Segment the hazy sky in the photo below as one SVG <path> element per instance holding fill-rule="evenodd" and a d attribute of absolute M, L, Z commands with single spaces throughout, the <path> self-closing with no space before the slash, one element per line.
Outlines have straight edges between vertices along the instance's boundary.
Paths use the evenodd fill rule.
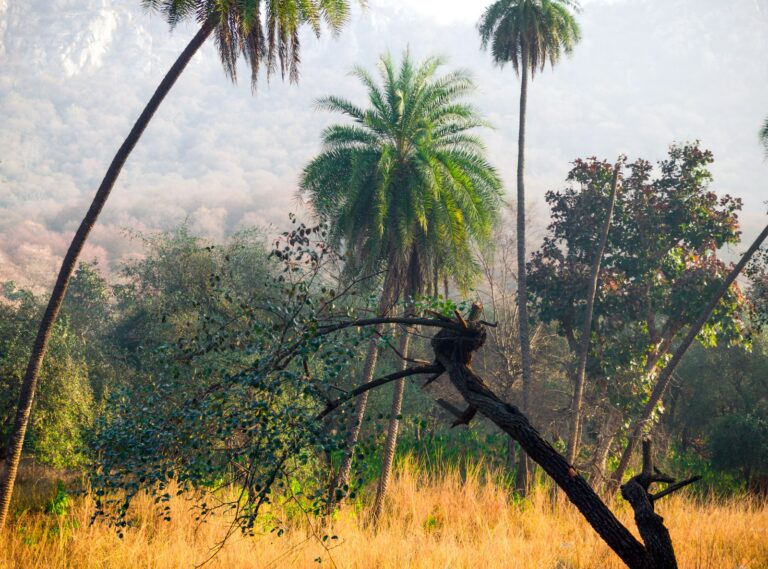
<path fill-rule="evenodd" d="M 301 168 L 318 152 L 320 130 L 336 118 L 313 108 L 315 98 L 334 93 L 363 102 L 364 91 L 347 72 L 354 63 L 371 67 L 386 49 L 397 55 L 408 45 L 418 58 L 437 53 L 448 57 L 447 68 L 468 68 L 479 86 L 473 101 L 497 128 L 481 133 L 511 195 L 514 188 L 519 82 L 510 69 L 495 69 L 480 48 L 474 25 L 486 4 L 486 0 L 369 0 L 367 10 L 355 9 L 352 19 L 339 38 L 304 36 L 301 85 L 262 82 L 255 97 L 250 91 L 246 74 L 236 87 L 224 78 L 213 45 L 206 45 L 176 85 L 131 157 L 84 254 L 112 267 L 139 248 L 122 230 L 146 231 L 170 228 L 187 219 L 193 230 L 215 238 L 255 224 L 285 225 L 288 211 L 297 208 L 296 185 Z M 758 127 L 768 114 L 768 0 L 590 0 L 579 17 L 584 38 L 573 56 L 535 79 L 529 93 L 528 188 L 537 226 L 546 226 L 548 213 L 542 197 L 547 190 L 561 188 L 572 159 L 592 155 L 613 160 L 620 152 L 656 161 L 663 158 L 670 142 L 698 139 L 715 154 L 713 191 L 742 196 L 744 237 L 750 240 L 767 220 L 768 166 L 757 140 Z M 195 29 L 182 25 L 170 33 L 160 17 L 142 11 L 139 0 L 0 0 L 0 278 L 36 284 L 51 282 L 67 244 L 114 153 L 157 84 Z"/>

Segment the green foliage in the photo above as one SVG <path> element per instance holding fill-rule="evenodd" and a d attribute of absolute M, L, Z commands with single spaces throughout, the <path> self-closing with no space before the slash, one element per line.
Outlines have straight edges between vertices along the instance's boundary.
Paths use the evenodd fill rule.
<path fill-rule="evenodd" d="M 287 0 L 268 1 L 264 0 L 240 0 L 236 2 L 216 0 L 142 0 L 142 4 L 148 9 L 161 12 L 172 28 L 183 20 L 194 19 L 201 23 L 207 21 L 213 24 L 218 52 L 226 73 L 235 82 L 237 75 L 237 61 L 241 55 L 251 69 L 251 86 L 255 89 L 261 67 L 265 66 L 268 75 L 278 69 L 284 78 L 287 74 L 293 82 L 298 80 L 298 67 L 300 60 L 300 27 L 306 23 L 319 38 L 323 22 L 336 34 L 348 19 L 349 5 L 346 0 L 305 0 L 298 2 Z"/>
<path fill-rule="evenodd" d="M 189 350 L 195 350 L 193 343 L 211 340 L 203 335 L 203 327 L 226 322 L 232 318 L 236 324 L 251 316 L 233 302 L 233 290 L 243 298 L 269 300 L 270 288 L 263 288 L 262 268 L 270 264 L 262 235 L 254 230 L 235 234 L 226 244 L 218 246 L 190 234 L 187 225 L 182 225 L 172 232 L 140 236 L 147 253 L 142 259 L 127 263 L 121 270 L 122 284 L 115 288 L 120 319 L 117 323 L 115 333 L 133 367 L 139 370 L 154 370 L 158 363 L 154 357 L 160 348 L 177 343 L 183 336 Z M 219 343 L 224 343 L 224 336 L 219 336 Z"/>
<path fill-rule="evenodd" d="M 748 481 L 753 477 L 768 477 L 768 413 L 762 416 L 751 414 L 744 415 L 728 415 L 718 420 L 714 427 L 710 441 L 713 465 L 719 469 L 729 471 L 737 470 L 744 473 Z"/>
<path fill-rule="evenodd" d="M 751 321 L 757 328 L 764 328 L 768 321 L 768 248 L 763 247 L 754 254 L 752 261 L 747 265 L 745 272 L 749 279 L 750 283 L 749 289 L 747 294 L 751 305 Z"/>
<path fill-rule="evenodd" d="M 140 277 L 129 290 L 145 298 L 149 308 L 163 315 L 162 342 L 149 351 L 141 350 L 147 375 L 113 395 L 106 415 L 99 423 L 94 449 L 99 459 L 92 482 L 98 501 L 97 515 L 105 515 L 121 530 L 127 526 L 130 501 L 141 490 L 154 495 L 161 516 L 168 518 L 166 506 L 172 481 L 181 491 L 193 489 L 207 496 L 198 514 L 201 520 L 215 510 L 235 510 L 237 523 L 244 532 L 255 532 L 258 512 L 277 495 L 292 495 L 301 507 L 316 512 L 324 505 L 323 459 L 339 450 L 342 439 L 337 431 L 314 419 L 330 398 L 365 336 L 353 330 L 322 339 L 315 334 L 321 316 L 327 319 L 346 312 L 325 274 L 337 262 L 322 239 L 327 231 L 324 225 L 309 227 L 302 224 L 280 236 L 269 256 L 255 243 L 240 239 L 224 249 L 202 244 L 182 231 L 158 241 L 154 252 L 131 271 Z M 237 498 L 226 500 L 218 490 L 233 484 L 241 492 Z M 168 292 L 159 274 L 179 280 Z M 175 274 L 182 266 L 187 269 L 185 275 Z"/>
<path fill-rule="evenodd" d="M 94 399 L 86 356 L 88 338 L 73 333 L 69 319 L 65 316 L 58 321 L 52 332 L 48 353 L 40 372 L 40 387 L 24 448 L 43 463 L 59 467 L 81 464 L 86 458 L 86 435 L 93 418 Z M 43 303 L 30 292 L 19 290 L 11 283 L 5 283 L 4 295 L 0 300 L 0 449 L 5 448 L 15 416 L 21 384 L 37 324 L 42 313 Z"/>
<path fill-rule="evenodd" d="M 627 414 L 642 404 L 649 390 L 655 370 L 664 364 L 675 339 L 681 336 L 699 314 L 703 302 L 712 296 L 726 277 L 730 267 L 718 259 L 717 252 L 722 246 L 739 242 L 737 214 L 742 202 L 729 196 L 719 197 L 709 190 L 711 154 L 694 144 L 671 146 L 668 158 L 659 163 L 656 177 L 651 164 L 643 159 L 627 165 L 608 239 L 594 311 L 592 349 L 588 373 L 594 378 L 605 378 L 615 403 L 624 404 Z M 529 286 L 543 321 L 554 322 L 575 352 L 578 332 L 582 328 L 589 271 L 607 204 L 613 165 L 592 159 L 576 161 L 568 177 L 571 186 L 560 192 L 549 192 L 546 198 L 552 209 L 552 221 L 546 239 L 529 264 Z M 742 320 L 745 307 L 743 294 L 734 286 L 726 295 L 697 339 L 704 345 L 713 346 L 719 338 L 735 344 L 745 340 L 749 332 Z"/>
<path fill-rule="evenodd" d="M 665 403 L 669 410 L 663 424 L 683 457 L 698 457 L 701 472 L 713 471 L 705 481 L 710 486 L 722 488 L 726 483 L 755 490 L 767 480 L 768 441 L 766 427 L 768 416 L 768 336 L 764 333 L 755 337 L 751 348 L 721 345 L 713 349 L 693 348 L 682 363 L 679 372 L 682 381 L 674 388 Z"/>
<path fill-rule="evenodd" d="M 51 514 L 58 516 L 63 516 L 68 512 L 71 505 L 71 500 L 63 482 L 58 479 L 56 486 L 56 491 L 54 497 L 45 505 L 45 512 Z"/>
<path fill-rule="evenodd" d="M 532 77 L 538 71 L 543 71 L 548 61 L 552 67 L 559 61 L 562 53 L 570 54 L 576 44 L 581 38 L 581 30 L 569 8 L 578 7 L 577 3 L 570 0 L 497 0 L 486 9 L 478 25 L 483 50 L 490 45 L 492 57 L 495 63 L 502 66 L 510 62 L 517 74 L 530 71 Z"/>
<path fill-rule="evenodd" d="M 392 301 L 400 296 L 399 288 L 404 286 L 408 295 L 422 290 L 445 273 L 466 285 L 475 274 L 473 247 L 489 239 L 501 201 L 501 182 L 496 171 L 486 160 L 482 143 L 471 131 L 485 124 L 474 107 L 461 100 L 475 89 L 467 74 L 460 71 L 437 77 L 442 60 L 434 57 L 416 65 L 406 51 L 398 68 L 388 55 L 380 58 L 380 83 L 364 69 L 356 68 L 353 73 L 366 86 L 370 107 L 362 108 L 343 98 L 332 96 L 321 100 L 318 106 L 351 118 L 352 124 L 333 125 L 323 132 L 323 152 L 305 168 L 301 184 L 318 214 L 331 222 L 330 242 L 337 247 L 344 245 L 350 274 L 372 274 L 384 269 L 387 273 L 385 291 L 395 290 Z"/>

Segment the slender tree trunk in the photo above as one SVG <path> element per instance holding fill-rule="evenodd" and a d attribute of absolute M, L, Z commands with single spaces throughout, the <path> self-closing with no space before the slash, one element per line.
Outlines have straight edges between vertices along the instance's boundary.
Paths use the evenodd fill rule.
<path fill-rule="evenodd" d="M 721 287 L 711 299 L 696 321 L 659 376 L 649 399 L 629 439 L 618 466 L 612 477 L 612 490 L 616 489 L 622 480 L 638 442 L 642 435 L 643 431 L 649 423 L 654 411 L 661 400 L 671 380 L 672 375 L 688 349 L 702 328 L 706 323 L 722 298 L 746 265 L 768 236 L 768 226 L 766 226 L 738 263 L 731 271 Z"/>
<path fill-rule="evenodd" d="M 571 408 L 571 414 L 569 428 L 569 437 L 566 455 L 566 460 L 572 464 L 576 461 L 581 438 L 586 365 L 589 352 L 595 297 L 600 274 L 600 269 L 605 250 L 616 199 L 621 162 L 617 162 L 614 168 L 611 186 L 609 206 L 601 230 L 598 247 L 592 265 L 588 287 L 586 311 L 579 348 L 579 357 L 574 391 Z"/>
<path fill-rule="evenodd" d="M 336 500 L 334 496 L 336 489 L 341 489 L 346 493 L 348 487 L 354 452 L 357 443 L 359 439 L 367 408 L 368 392 L 365 392 L 356 399 L 355 411 L 352 425 L 346 441 L 346 451 L 333 485 L 331 495 L 334 504 Z M 373 337 L 370 342 L 364 367 L 362 383 L 367 384 L 373 379 L 379 354 L 378 337 Z M 380 325 L 376 327 L 376 332 L 380 332 L 384 327 Z"/>
<path fill-rule="evenodd" d="M 528 49 L 523 43 L 522 60 L 522 78 L 520 99 L 518 145 L 517 184 L 517 254 L 518 276 L 518 313 L 523 389 L 523 413 L 528 414 L 532 387 L 532 380 L 529 323 L 527 305 L 526 243 L 525 238 L 526 225 L 525 212 L 525 190 L 524 186 L 525 142 L 528 77 Z M 520 457 L 516 483 L 518 490 L 525 494 L 528 490 L 530 482 L 529 461 L 525 452 L 519 452 Z"/>
<path fill-rule="evenodd" d="M 163 79 L 115 156 L 93 200 L 72 241 L 64 259 L 49 301 L 40 325 L 22 384 L 18 408 L 8 448 L 5 471 L 0 480 L 0 530 L 4 525 L 7 517 L 26 432 L 34 399 L 39 374 L 53 327 L 61 307 L 69 282 L 87 238 L 104 206 L 127 159 L 165 97 L 197 51 L 204 43 L 214 29 L 214 24 L 207 20 L 186 47 Z"/>
<path fill-rule="evenodd" d="M 355 412 L 352 426 L 346 441 L 346 451 L 338 473 L 330 490 L 332 505 L 335 505 L 335 497 L 336 489 L 341 489 L 345 491 L 348 486 L 355 448 L 359 439 L 367 408 L 368 394 L 366 391 L 356 399 Z M 364 366 L 362 383 L 366 384 L 373 379 L 379 355 L 378 338 L 384 328 L 383 324 L 375 327 L 375 334 L 370 342 Z M 378 305 L 378 316 L 383 317 L 389 312 L 392 304 L 393 288 L 391 281 L 391 273 L 387 273 Z"/>
<path fill-rule="evenodd" d="M 516 452 L 516 448 L 517 444 L 515 440 L 511 438 L 508 438 L 507 443 L 507 449 L 506 464 L 507 468 L 511 471 L 514 469 Z"/>
<path fill-rule="evenodd" d="M 610 404 L 601 426 L 589 475 L 592 486 L 599 494 L 605 488 L 607 463 L 610 453 L 611 447 L 617 436 L 617 425 L 621 419 L 621 414 L 614 408 Z"/>
<path fill-rule="evenodd" d="M 395 383 L 387 435 L 380 479 L 378 485 L 373 509 L 372 520 L 373 526 L 377 526 L 383 512 L 386 495 L 391 478 L 394 459 L 396 450 L 399 427 L 399 417 L 401 412 L 405 386 L 405 378 L 401 378 Z M 409 357 L 410 335 L 408 331 L 404 331 L 400 341 L 399 351 L 404 359 Z M 401 371 L 407 369 L 409 363 L 403 359 L 400 366 Z"/>

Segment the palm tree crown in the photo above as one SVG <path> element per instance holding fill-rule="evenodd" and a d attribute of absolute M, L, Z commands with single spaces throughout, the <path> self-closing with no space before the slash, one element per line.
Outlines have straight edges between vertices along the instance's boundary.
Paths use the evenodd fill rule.
<path fill-rule="evenodd" d="M 298 65 L 300 61 L 299 30 L 302 24 L 308 24 L 319 37 L 323 21 L 336 34 L 349 16 L 349 4 L 347 0 L 299 0 L 286 1 L 264 0 L 141 0 L 145 7 L 163 14 L 171 27 L 186 19 L 194 18 L 202 24 L 212 26 L 218 51 L 226 73 L 235 82 L 237 78 L 237 60 L 241 54 L 250 67 L 252 88 L 255 89 L 262 64 L 266 66 L 268 76 L 278 69 L 284 79 L 287 74 L 292 82 L 298 81 Z"/>
<path fill-rule="evenodd" d="M 415 65 L 407 51 L 398 69 L 388 54 L 380 59 L 380 84 L 363 68 L 355 68 L 353 73 L 367 88 L 370 107 L 364 109 L 343 98 L 332 96 L 319 101 L 319 107 L 344 114 L 352 119 L 354 123 L 333 125 L 323 132 L 323 151 L 304 170 L 301 185 L 319 215 L 332 221 L 332 240 L 347 249 L 350 270 L 354 271 L 387 269 L 388 283 L 411 294 L 422 289 L 424 284 L 437 277 L 436 272 L 449 273 L 460 282 L 466 282 L 473 272 L 472 247 L 489 238 L 501 201 L 502 185 L 496 171 L 485 159 L 483 143 L 469 131 L 486 124 L 472 106 L 460 100 L 475 88 L 467 73 L 459 71 L 437 77 L 436 72 L 443 63 L 440 58 L 432 58 Z M 400 296 L 399 290 L 393 294 L 393 300 Z"/>
<path fill-rule="evenodd" d="M 577 3 L 570 0 L 497 0 L 486 9 L 478 25 L 483 48 L 491 47 L 491 52 L 494 62 L 501 66 L 509 62 L 519 75 L 522 67 L 526 67 L 533 75 L 539 70 L 543 70 L 548 61 L 553 66 L 557 63 L 563 52 L 570 54 L 581 36 L 580 27 L 569 9 L 578 7 Z"/>

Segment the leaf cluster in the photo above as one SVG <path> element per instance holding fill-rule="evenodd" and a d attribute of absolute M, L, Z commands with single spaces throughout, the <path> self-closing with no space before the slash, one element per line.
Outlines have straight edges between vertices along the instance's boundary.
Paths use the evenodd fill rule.
<path fill-rule="evenodd" d="M 675 338 L 697 317 L 702 301 L 710 297 L 726 277 L 730 267 L 718 257 L 719 249 L 739 242 L 738 217 L 741 201 L 728 195 L 720 197 L 708 189 L 712 155 L 695 144 L 672 145 L 667 159 L 660 162 L 656 171 L 648 161 L 640 160 L 624 165 L 622 183 L 602 265 L 593 318 L 591 375 L 599 377 L 627 378 L 628 397 L 635 400 L 647 390 L 637 379 L 649 380 L 648 372 L 664 361 Z M 574 161 L 566 189 L 546 194 L 553 214 L 546 238 L 528 265 L 531 295 L 544 322 L 554 322 L 575 351 L 585 312 L 588 279 L 601 224 L 607 210 L 613 165 L 594 158 Z M 747 323 L 742 320 L 746 303 L 740 288 L 734 287 L 724 298 L 697 339 L 705 345 L 713 345 L 718 338 L 731 342 L 741 342 L 749 333 Z"/>
<path fill-rule="evenodd" d="M 268 77 L 278 70 L 283 78 L 287 76 L 294 82 L 298 81 L 300 57 L 300 27 L 306 23 L 319 38 L 323 24 L 327 25 L 333 33 L 337 33 L 349 17 L 349 3 L 344 0 L 141 0 L 147 9 L 161 13 L 172 28 L 184 20 L 195 19 L 203 26 L 212 26 L 220 59 L 228 76 L 236 82 L 238 59 L 242 56 L 251 69 L 251 86 L 255 90 L 262 65 L 266 68 Z"/>

